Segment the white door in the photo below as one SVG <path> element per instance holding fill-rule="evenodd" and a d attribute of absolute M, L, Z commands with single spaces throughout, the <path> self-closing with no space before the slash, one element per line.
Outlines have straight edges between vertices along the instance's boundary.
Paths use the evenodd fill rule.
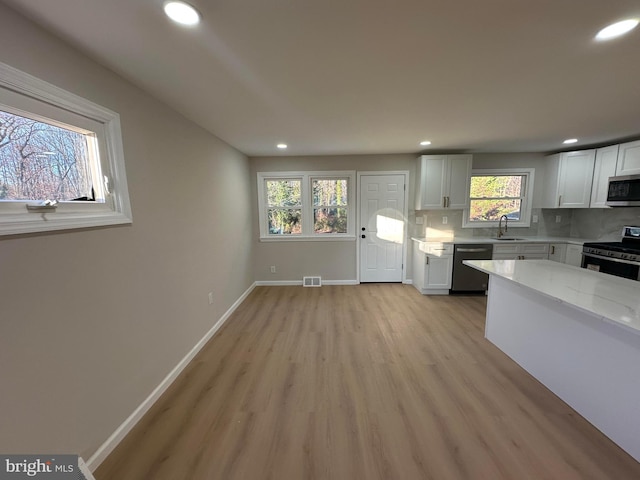
<path fill-rule="evenodd" d="M 391 175 L 361 175 L 360 180 L 359 207 L 360 211 L 360 224 L 358 230 L 360 245 L 360 282 L 402 282 L 403 259 L 405 236 L 405 221 L 404 217 L 405 201 L 405 176 L 399 173 Z"/>

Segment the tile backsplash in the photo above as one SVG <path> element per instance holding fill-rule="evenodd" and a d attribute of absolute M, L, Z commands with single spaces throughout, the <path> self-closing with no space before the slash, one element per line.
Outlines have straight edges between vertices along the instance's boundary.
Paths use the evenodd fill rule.
<path fill-rule="evenodd" d="M 619 207 L 621 208 L 598 209 L 578 209 L 574 210 L 574 220 L 571 231 L 571 236 L 575 237 L 592 238 L 597 240 L 610 241 L 619 241 L 621 237 L 622 227 L 626 225 L 636 226 L 640 226 L 640 207 Z"/>
<path fill-rule="evenodd" d="M 623 225 L 640 225 L 640 207 L 630 207 L 628 208 L 591 209 L 533 209 L 531 214 L 538 217 L 538 223 L 532 223 L 530 227 L 510 227 L 510 234 L 520 236 L 533 236 L 574 237 L 597 240 L 612 241 L 619 240 Z M 415 211 L 416 217 L 422 217 L 423 221 L 422 225 L 411 222 L 411 236 L 418 237 L 453 236 L 470 238 L 475 237 L 495 237 L 498 228 L 462 228 L 463 210 L 448 210 Z M 560 216 L 560 221 L 556 222 L 556 216 Z"/>

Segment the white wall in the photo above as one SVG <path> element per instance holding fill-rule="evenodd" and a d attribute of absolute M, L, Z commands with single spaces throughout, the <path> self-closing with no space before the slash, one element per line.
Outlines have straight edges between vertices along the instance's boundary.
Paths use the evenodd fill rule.
<path fill-rule="evenodd" d="M 301 281 L 304 275 L 321 275 L 323 280 L 349 281 L 357 279 L 357 241 L 295 242 L 260 242 L 257 232 L 253 239 L 255 256 L 254 273 L 256 281 Z M 280 171 L 312 171 L 335 170 L 378 171 L 410 171 L 409 200 L 410 220 L 413 216 L 414 194 L 415 189 L 414 180 L 418 156 L 413 154 L 398 154 L 394 155 L 355 155 L 333 156 L 279 157 L 255 157 L 250 159 L 251 163 L 253 218 L 253 223 L 256 233 L 258 228 L 257 195 L 257 172 Z M 278 271 L 274 274 L 270 273 L 270 265 L 275 265 Z"/>
<path fill-rule="evenodd" d="M 132 226 L 74 231 L 0 239 L 0 451 L 4 453 L 76 453 L 89 458 L 253 282 L 252 244 L 254 203 L 250 201 L 254 178 L 250 177 L 248 158 L 135 87 L 47 33 L 0 3 L 0 60 L 115 111 L 121 114 L 124 148 L 134 221 Z M 211 290 L 216 300 L 211 307 L 206 299 Z"/>

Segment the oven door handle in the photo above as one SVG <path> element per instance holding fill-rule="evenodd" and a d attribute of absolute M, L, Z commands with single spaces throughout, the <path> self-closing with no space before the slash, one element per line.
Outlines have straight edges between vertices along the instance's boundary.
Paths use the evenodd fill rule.
<path fill-rule="evenodd" d="M 586 253 L 581 253 L 585 257 L 589 257 L 597 259 L 605 260 L 613 262 L 632 265 L 636 266 L 640 266 L 639 262 L 620 259 L 609 257 L 598 255 Z"/>

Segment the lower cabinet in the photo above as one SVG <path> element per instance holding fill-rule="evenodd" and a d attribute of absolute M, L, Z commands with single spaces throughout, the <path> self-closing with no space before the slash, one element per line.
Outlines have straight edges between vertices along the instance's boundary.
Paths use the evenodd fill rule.
<path fill-rule="evenodd" d="M 549 244 L 545 243 L 534 243 L 530 244 L 518 243 L 513 243 L 507 244 L 502 243 L 498 244 L 494 244 L 492 260 L 502 260 L 506 259 L 513 260 L 536 259 L 549 259 Z"/>
<path fill-rule="evenodd" d="M 423 243 L 414 242 L 413 255 L 413 284 L 420 293 L 430 295 L 447 295 L 451 286 L 453 259 L 453 246 L 448 244 L 441 244 L 431 245 Z"/>
<path fill-rule="evenodd" d="M 549 245 L 549 252 L 548 259 L 556 262 L 563 263 L 565 262 L 567 246 L 567 244 L 563 243 L 555 243 Z"/>
<path fill-rule="evenodd" d="M 565 259 L 565 263 L 574 266 L 581 267 L 582 263 L 582 257 L 583 245 L 579 244 L 567 244 L 567 247 Z"/>

